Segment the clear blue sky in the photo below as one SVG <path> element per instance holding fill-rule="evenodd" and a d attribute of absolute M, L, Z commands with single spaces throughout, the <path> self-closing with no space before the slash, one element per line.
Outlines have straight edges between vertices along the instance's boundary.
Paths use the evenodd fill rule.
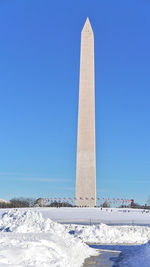
<path fill-rule="evenodd" d="M 96 102 L 96 141 L 97 163 L 97 196 L 125 198 L 133 198 L 139 202 L 144 203 L 150 193 L 150 0 L 129 0 L 123 1 L 113 0 L 61 0 L 57 1 L 43 0 L 0 0 L 0 198 L 10 199 L 11 197 L 26 196 L 35 197 L 74 196 L 75 178 L 78 100 L 80 45 L 80 32 L 88 15 L 91 22 L 95 37 Z"/>

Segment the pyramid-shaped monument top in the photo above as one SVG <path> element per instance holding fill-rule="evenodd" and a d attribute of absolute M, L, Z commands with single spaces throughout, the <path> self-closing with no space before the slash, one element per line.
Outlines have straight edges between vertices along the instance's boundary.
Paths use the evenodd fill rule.
<path fill-rule="evenodd" d="M 92 27 L 90 23 L 88 16 L 86 20 L 86 21 L 82 30 L 82 32 L 86 32 L 93 33 Z"/>

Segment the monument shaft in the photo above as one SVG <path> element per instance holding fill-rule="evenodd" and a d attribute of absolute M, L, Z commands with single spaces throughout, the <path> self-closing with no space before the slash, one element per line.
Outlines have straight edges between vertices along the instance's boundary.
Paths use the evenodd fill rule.
<path fill-rule="evenodd" d="M 95 83 L 94 60 L 94 36 L 92 28 L 90 24 L 89 19 L 87 19 L 82 31 L 81 36 L 81 43 L 80 66 L 80 72 L 79 95 L 78 120 L 77 150 L 76 176 L 76 206 L 87 206 L 92 207 L 96 205 L 96 164 L 95 141 Z"/>

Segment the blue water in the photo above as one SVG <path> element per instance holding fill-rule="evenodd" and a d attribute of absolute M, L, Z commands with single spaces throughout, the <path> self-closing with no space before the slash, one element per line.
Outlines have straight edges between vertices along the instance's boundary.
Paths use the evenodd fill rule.
<path fill-rule="evenodd" d="M 141 245 L 121 245 L 90 245 L 90 247 L 97 249 L 111 250 L 111 251 L 115 250 L 117 251 L 121 251 L 120 255 L 116 258 L 111 257 L 111 261 L 114 263 L 110 266 L 116 267 L 137 267 L 137 264 L 134 266 L 134 264 L 130 265 L 130 261 L 131 262 L 133 261 L 131 260 L 135 258 L 138 259 L 139 255 L 143 255 L 141 253 L 145 248 L 146 246 L 150 246 L 150 240 L 147 244 Z M 150 267 L 150 262 L 145 262 L 145 260 L 143 260 L 143 264 L 138 265 L 138 266 L 145 267 Z M 141 257 L 140 258 L 141 260 Z"/>

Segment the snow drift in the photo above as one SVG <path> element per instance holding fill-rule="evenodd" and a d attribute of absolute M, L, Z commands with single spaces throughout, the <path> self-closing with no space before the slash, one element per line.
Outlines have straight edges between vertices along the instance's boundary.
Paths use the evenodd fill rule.
<path fill-rule="evenodd" d="M 81 266 L 85 258 L 98 253 L 95 250 L 90 248 L 79 239 L 74 237 L 69 234 L 64 226 L 54 222 L 49 219 L 44 219 L 40 213 L 36 211 L 28 210 L 27 211 L 21 210 L 12 210 L 4 213 L 0 220 L 0 266 L 6 266 L 17 267 L 26 266 L 47 267 L 51 266 L 64 267 L 74 267 Z"/>
<path fill-rule="evenodd" d="M 110 226 L 103 224 L 98 225 L 87 226 L 81 225 L 72 225 L 66 226 L 70 232 L 71 233 L 76 237 L 80 238 L 81 239 L 85 242 L 90 243 L 113 244 L 140 244 L 147 243 L 150 238 L 150 227 L 142 226 Z"/>
<path fill-rule="evenodd" d="M 84 261 L 84 259 L 92 255 L 96 255 L 99 253 L 94 249 L 88 247 L 84 242 L 90 243 L 111 244 L 144 244 L 135 248 L 135 251 L 121 259 L 121 266 L 140 267 L 140 266 L 147 267 L 149 266 L 150 258 L 150 244 L 146 242 L 150 239 L 150 227 L 142 226 L 109 226 L 104 224 L 88 226 L 80 225 L 62 225 L 53 221 L 48 218 L 44 219 L 41 213 L 32 209 L 24 210 L 26 209 L 15 209 L 3 213 L 0 218 L 0 267 L 24 267 L 22 266 L 31 267 L 77 267 L 81 266 Z"/>

